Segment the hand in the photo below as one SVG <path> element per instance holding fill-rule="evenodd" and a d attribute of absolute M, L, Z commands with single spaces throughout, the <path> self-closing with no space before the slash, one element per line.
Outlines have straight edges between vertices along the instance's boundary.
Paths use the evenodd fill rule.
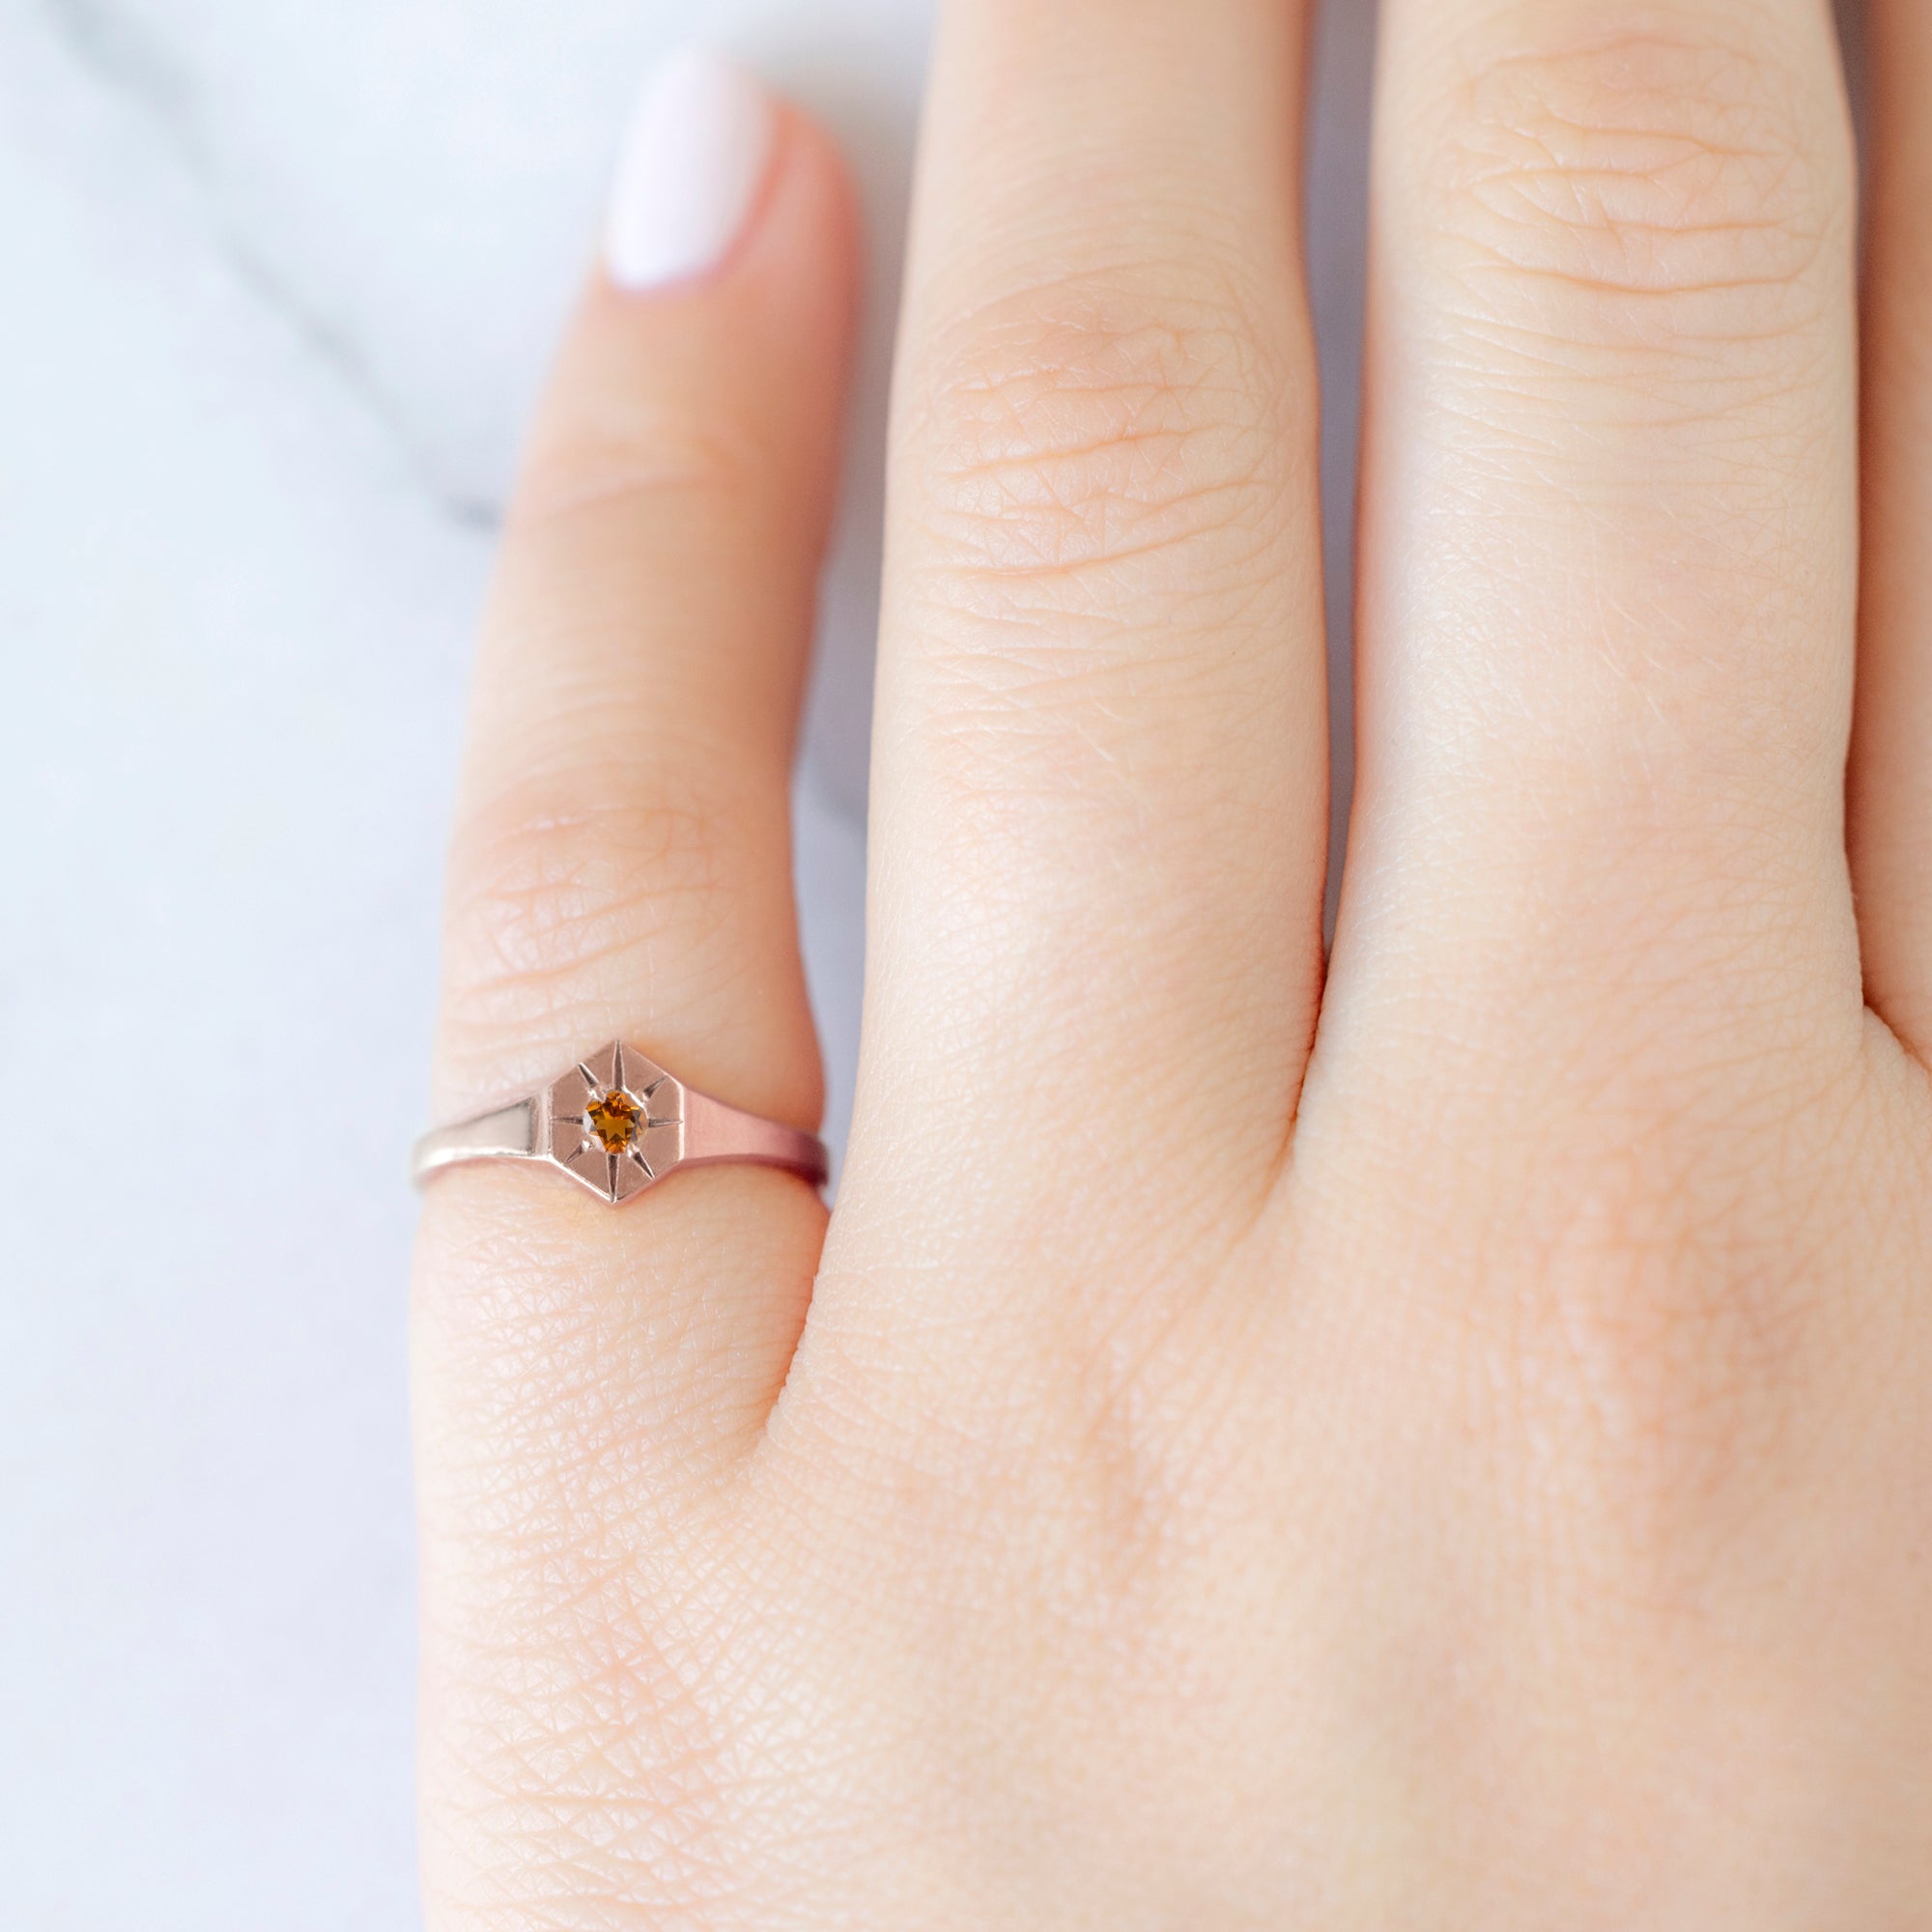
<path fill-rule="evenodd" d="M 1291 1928 L 1903 1932 L 1932 1912 L 1932 11 L 1883 0 L 1861 569 L 1852 156 L 1831 27 L 1820 0 L 1390 0 L 1382 29 L 1360 611 L 1360 781 L 1338 940 L 1323 969 L 1324 730 L 1314 375 L 1294 213 L 1304 19 L 1287 0 L 951 0 L 937 49 L 898 384 L 877 725 L 868 1002 L 858 1118 L 835 1217 L 795 1178 L 744 1168 L 679 1176 L 618 1213 L 542 1172 L 465 1170 L 432 1187 L 418 1270 L 427 1893 L 438 1932 Z M 454 869 L 439 1109 L 471 1113 L 619 1035 L 735 1105 L 810 1126 L 820 1092 L 790 905 L 786 784 L 852 315 L 852 215 L 821 135 L 701 65 L 667 82 L 534 439 L 486 635 Z"/>

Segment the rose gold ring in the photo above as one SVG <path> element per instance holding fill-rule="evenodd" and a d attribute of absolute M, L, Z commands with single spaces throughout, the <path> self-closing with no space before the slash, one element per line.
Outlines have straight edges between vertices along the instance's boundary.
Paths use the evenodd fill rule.
<path fill-rule="evenodd" d="M 418 1186 L 445 1168 L 480 1161 L 539 1161 L 554 1167 L 613 1207 L 625 1204 L 680 1168 L 724 1163 L 753 1163 L 781 1168 L 821 1187 L 830 1172 L 826 1148 L 811 1135 L 730 1107 L 685 1085 L 633 1047 L 615 1040 L 542 1089 L 513 1104 L 425 1135 L 412 1151 L 412 1178 Z"/>

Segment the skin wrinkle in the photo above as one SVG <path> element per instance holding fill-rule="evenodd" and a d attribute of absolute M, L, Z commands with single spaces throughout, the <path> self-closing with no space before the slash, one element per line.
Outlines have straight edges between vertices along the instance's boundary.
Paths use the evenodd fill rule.
<path fill-rule="evenodd" d="M 1070 392 L 1112 388 L 1123 372 L 1155 394 L 1183 393 L 1199 384 L 1214 394 L 1216 371 L 1231 379 L 1223 393 L 1247 403 L 1306 395 L 1305 371 L 1287 361 L 1279 291 L 1257 268 L 1273 266 L 1246 233 L 1217 242 L 1224 212 L 1185 212 L 1170 222 L 1143 204 L 1133 206 L 1134 245 L 1120 253 L 1095 239 L 1094 210 L 1059 228 L 1034 203 L 1015 229 L 976 227 L 975 247 L 984 251 L 977 270 L 969 255 L 956 298 L 951 286 L 959 258 L 949 253 L 933 318 L 917 351 L 933 380 L 902 397 L 904 427 L 914 435 L 936 434 L 931 474 L 946 476 L 962 452 L 947 447 L 945 410 L 980 392 L 998 397 L 1008 379 L 1036 378 Z M 1296 238 L 1286 225 L 1271 241 L 1291 248 Z M 1236 371 L 1252 379 L 1236 390 Z M 1306 329 L 1305 310 L 1293 318 Z"/>
<path fill-rule="evenodd" d="M 956 507 L 974 525 L 978 489 L 990 480 L 1003 502 L 1073 511 L 1120 509 L 1133 529 L 1227 489 L 1238 497 L 1278 474 L 1274 432 L 1307 433 L 1313 397 L 1294 402 L 1300 386 L 1267 346 L 1277 333 L 1268 309 L 1236 281 L 1220 290 L 1193 253 L 1185 269 L 1166 278 L 1144 262 L 1118 272 L 1096 265 L 1004 295 L 998 301 L 950 320 L 923 357 L 923 381 L 904 433 L 927 440 L 939 457 L 921 480 L 922 497 L 943 517 Z M 1175 518 L 1181 534 L 1205 528 L 1183 515 Z M 1090 556 L 1106 556 L 1104 528 Z"/>
<path fill-rule="evenodd" d="M 1786 426 L 1769 437 L 1775 407 L 1818 391 L 1817 375 L 1831 366 L 1829 350 L 1821 346 L 1805 355 L 1805 329 L 1781 326 L 1751 333 L 1728 319 L 1722 328 L 1702 333 L 1677 327 L 1646 328 L 1641 343 L 1594 342 L 1544 317 L 1515 318 L 1498 313 L 1498 305 L 1444 301 L 1457 327 L 1459 350 L 1441 355 L 1442 373 L 1465 377 L 1476 394 L 1462 407 L 1480 418 L 1489 437 L 1527 434 L 1528 424 L 1550 416 L 1551 390 L 1616 380 L 1621 386 L 1594 399 L 1599 406 L 1617 405 L 1617 414 L 1584 420 L 1625 433 L 1677 427 L 1721 433 L 1739 448 L 1793 442 L 1802 434 Z M 1770 353 L 1759 369 L 1734 352 L 1761 347 Z M 1707 348 L 1733 353 L 1715 366 L 1703 354 Z M 1514 285 L 1521 280 L 1520 271 L 1511 267 L 1495 271 Z M 1447 384 L 1438 408 L 1457 408 L 1454 390 Z M 1565 448 L 1559 440 L 1546 439 L 1548 447 Z"/>
<path fill-rule="evenodd" d="M 956 747 L 964 760 L 1011 760 L 1013 738 L 1065 739 L 1093 753 L 1098 771 L 1130 776 L 1135 751 L 1157 748 L 1171 739 L 1161 728 L 1165 707 L 1220 692 L 1232 680 L 1182 661 L 1149 662 L 1147 629 L 1139 625 L 1097 636 L 1083 649 L 1048 638 L 1044 620 L 1026 624 L 1026 644 L 1011 641 L 1019 625 L 1010 621 L 1000 626 L 1001 648 L 989 648 L 976 628 L 957 641 L 942 635 L 934 638 L 933 699 L 942 748 Z M 1051 775 L 1030 781 L 1014 768 L 1007 796 L 1032 783 L 1054 783 Z M 1231 696 L 1240 696 L 1253 674 L 1238 672 Z M 1133 801 L 1106 787 L 1109 802 L 1126 810 Z M 980 782 L 971 791 L 991 800 L 995 788 Z M 1264 690 L 1248 694 L 1260 709 L 1267 695 Z"/>
<path fill-rule="evenodd" d="M 1253 532 L 1215 560 L 1215 572 L 1234 583 L 1261 581 L 1278 536 L 1270 527 L 1275 500 L 1270 443 L 1259 431 L 1190 423 L 1180 430 L 1097 424 L 1083 443 L 1065 432 L 1047 452 L 1023 441 L 950 475 L 944 491 L 928 497 L 927 528 L 946 560 L 927 565 L 969 591 L 976 582 L 991 590 L 1033 578 L 1065 582 L 1071 603 L 1083 582 L 1104 582 L 1124 565 L 1179 567 L 1198 549 Z M 1047 407 L 1049 414 L 1065 406 L 1058 396 Z M 1078 407 L 1096 408 L 1090 395 Z"/>
<path fill-rule="evenodd" d="M 714 801 L 705 798 L 681 810 L 666 800 L 645 812 L 607 803 L 547 812 L 512 808 L 505 814 L 511 828 L 488 843 L 471 845 L 465 875 L 472 882 L 462 911 L 479 937 L 473 963 L 497 982 L 542 980 L 639 943 L 638 913 L 654 921 L 673 917 L 680 898 L 715 905 L 717 887 L 743 867 L 721 860 L 720 813 Z M 585 945 L 585 933 L 601 927 L 614 929 L 609 943 Z M 735 830 L 728 844 L 742 851 L 747 842 Z"/>
<path fill-rule="evenodd" d="M 1745 317 L 1770 310 L 1777 322 L 1763 347 L 1776 367 L 1785 339 L 1812 326 L 1824 248 L 1844 227 L 1826 213 L 1844 199 L 1814 177 L 1805 110 L 1793 103 L 1780 68 L 1763 65 L 1763 55 L 1624 35 L 1571 48 L 1544 38 L 1532 53 L 1488 49 L 1464 73 L 1464 102 L 1422 172 L 1443 239 L 1463 255 L 1458 280 L 1474 294 L 1470 266 L 1487 263 L 1489 297 L 1477 309 L 1508 327 L 1510 308 L 1530 306 L 1540 287 L 1558 301 L 1552 316 L 1522 326 L 1559 341 L 1634 347 L 1668 374 L 1683 340 L 1717 340 L 1734 347 L 1756 330 Z M 1715 102 L 1700 71 L 1714 60 L 1735 83 L 1728 105 Z M 1833 172 L 1848 173 L 1848 135 L 1839 128 Z M 1643 305 L 1661 300 L 1669 311 L 1662 330 L 1649 325 Z M 1660 167 L 1660 144 L 1677 159 Z"/>
<path fill-rule="evenodd" d="M 1604 241 L 1604 268 L 1577 278 L 1580 289 L 1630 297 L 1789 288 L 1806 279 L 1831 233 L 1794 140 L 1774 138 L 1757 150 L 1727 146 L 1705 131 L 1671 133 L 1597 122 L 1567 121 L 1550 109 L 1547 126 L 1534 128 L 1501 117 L 1478 126 L 1484 134 L 1522 151 L 1506 155 L 1470 144 L 1467 166 L 1450 169 L 1444 204 L 1454 208 L 1463 195 L 1494 220 L 1493 257 L 1533 279 L 1565 277 L 1540 251 L 1573 239 Z M 1641 272 L 1643 265 L 1679 253 L 1701 255 L 1710 243 L 1719 262 L 1736 261 L 1740 272 L 1710 280 Z M 1759 253 L 1770 259 L 1755 275 L 1745 266 Z M 1524 244 L 1524 253 L 1512 253 L 1508 240 Z"/>
<path fill-rule="evenodd" d="M 647 422 L 623 426 L 601 424 L 566 440 L 559 439 L 535 449 L 512 503 L 505 528 L 514 535 L 534 535 L 592 519 L 665 517 L 701 529 L 721 518 L 776 520 L 767 478 L 777 454 L 770 434 L 731 433 L 727 425 L 676 424 L 681 445 L 671 445 L 667 424 Z"/>

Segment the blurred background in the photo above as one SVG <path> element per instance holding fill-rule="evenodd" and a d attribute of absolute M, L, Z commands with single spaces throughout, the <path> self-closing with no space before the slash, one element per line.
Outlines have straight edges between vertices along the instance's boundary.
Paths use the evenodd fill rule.
<path fill-rule="evenodd" d="M 470 638 L 522 418 L 593 243 L 604 171 L 639 75 L 658 52 L 695 34 L 734 48 L 832 121 L 864 180 L 872 243 L 870 333 L 800 789 L 800 867 L 810 964 L 832 1072 L 834 1139 L 848 1118 L 861 972 L 866 746 L 888 352 L 930 0 L 0 0 L 0 1055 L 9 1101 L 0 1118 L 0 1921 L 27 1932 L 334 1932 L 416 1925 L 412 1812 L 412 1567 L 406 1400 L 406 1277 L 414 1208 L 403 1163 L 424 1109 L 440 869 Z M 1319 44 L 1311 246 L 1323 348 L 1335 636 L 1345 636 L 1371 0 L 1332 0 Z"/>

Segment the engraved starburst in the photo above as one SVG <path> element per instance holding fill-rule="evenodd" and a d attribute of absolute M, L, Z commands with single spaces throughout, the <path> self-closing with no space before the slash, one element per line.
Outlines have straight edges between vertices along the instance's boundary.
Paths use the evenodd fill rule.
<path fill-rule="evenodd" d="M 647 1150 L 647 1138 L 656 1130 L 679 1127 L 681 1090 L 660 1069 L 615 1041 L 602 1052 L 580 1062 L 554 1092 L 553 1152 L 574 1176 L 614 1204 L 657 1179 L 662 1169 Z M 582 1095 L 573 1112 L 562 1104 L 564 1086 L 581 1082 Z M 661 1136 L 656 1149 L 662 1161 L 666 1150 Z M 571 1147 L 569 1126 L 579 1130 Z M 675 1144 L 667 1151 L 675 1158 Z M 601 1169 L 602 1184 L 594 1178 Z"/>

